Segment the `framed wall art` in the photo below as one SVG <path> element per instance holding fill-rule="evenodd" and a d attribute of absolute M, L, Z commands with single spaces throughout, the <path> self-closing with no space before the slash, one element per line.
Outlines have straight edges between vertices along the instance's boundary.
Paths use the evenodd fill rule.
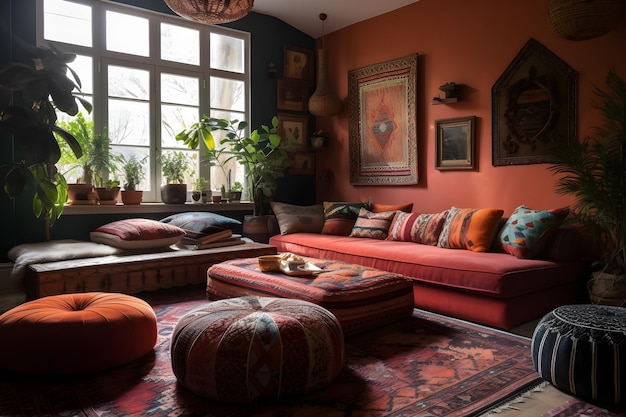
<path fill-rule="evenodd" d="M 315 152 L 296 152 L 294 153 L 290 153 L 290 157 L 292 164 L 289 169 L 289 173 L 294 174 L 307 175 L 311 175 L 315 173 Z"/>
<path fill-rule="evenodd" d="M 292 138 L 295 144 L 302 148 L 306 147 L 308 143 L 308 117 L 305 115 L 301 115 L 278 113 L 278 132 L 282 139 Z"/>
<path fill-rule="evenodd" d="M 349 71 L 349 133 L 350 183 L 356 185 L 409 185 L 418 183 L 416 120 L 416 83 L 418 54 L 413 54 L 405 57 Z"/>
<path fill-rule="evenodd" d="M 284 60 L 283 77 L 301 80 L 309 82 L 313 80 L 314 70 L 314 51 L 294 46 L 286 45 L 284 47 Z"/>
<path fill-rule="evenodd" d="M 301 111 L 306 111 L 307 109 L 309 94 L 308 84 L 300 80 L 288 79 L 279 79 L 277 82 L 277 108 L 282 110 Z"/>
<path fill-rule="evenodd" d="M 576 111 L 577 107 L 577 72 L 536 40 L 531 38 L 520 51 L 492 88 L 492 124 L 493 151 L 492 160 L 494 166 L 546 163 L 552 162 L 549 149 L 553 142 L 566 142 L 577 139 Z"/>
<path fill-rule="evenodd" d="M 465 117 L 435 120 L 436 152 L 436 169 L 441 170 L 467 170 L 475 168 L 475 141 L 474 137 L 476 116 Z"/>

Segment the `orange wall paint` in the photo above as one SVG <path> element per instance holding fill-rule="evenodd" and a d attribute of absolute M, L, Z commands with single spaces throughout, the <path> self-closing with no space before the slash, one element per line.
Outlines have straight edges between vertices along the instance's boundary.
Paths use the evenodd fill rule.
<path fill-rule="evenodd" d="M 325 40 L 329 65 L 329 77 L 335 90 L 345 103 L 342 113 L 335 117 L 318 118 L 317 126 L 330 134 L 330 149 L 318 154 L 318 200 L 358 200 L 366 197 L 382 203 L 415 202 L 414 211 L 423 213 L 439 211 L 454 205 L 461 207 L 496 207 L 504 209 L 506 216 L 521 203 L 534 208 L 549 208 L 571 204 L 571 198 L 554 195 L 554 179 L 546 164 L 498 167 L 492 167 L 491 106 L 491 88 L 529 38 L 534 38 L 578 71 L 578 130 L 580 138 L 590 133 L 592 127 L 601 123 L 596 110 L 592 109 L 593 85 L 604 86 L 604 79 L 610 68 L 614 67 L 622 78 L 626 78 L 626 23 L 604 36 L 591 40 L 576 42 L 560 39 L 548 27 L 545 17 L 548 0 L 516 1 L 470 0 L 421 0 L 414 4 L 326 35 Z M 349 183 L 348 80 L 348 71 L 376 63 L 405 56 L 415 52 L 419 54 L 417 85 L 417 127 L 419 184 L 412 186 L 353 186 Z M 471 171 L 439 171 L 435 169 L 434 120 L 439 119 L 476 115 L 477 170 Z M 467 85 L 461 101 L 452 105 L 430 105 L 432 97 L 438 95 L 438 86 L 451 81 Z M 329 179 L 324 176 L 329 170 L 334 174 Z"/>

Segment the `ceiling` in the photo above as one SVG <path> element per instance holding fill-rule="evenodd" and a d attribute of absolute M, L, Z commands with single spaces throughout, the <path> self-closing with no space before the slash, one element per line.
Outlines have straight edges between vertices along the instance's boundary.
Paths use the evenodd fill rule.
<path fill-rule="evenodd" d="M 274 16 L 316 39 L 320 37 L 325 33 L 329 33 L 353 24 L 394 10 L 413 3 L 420 0 L 255 0 L 252 11 L 264 14 Z M 329 16 L 323 24 L 319 18 L 319 13 L 325 13 Z"/>

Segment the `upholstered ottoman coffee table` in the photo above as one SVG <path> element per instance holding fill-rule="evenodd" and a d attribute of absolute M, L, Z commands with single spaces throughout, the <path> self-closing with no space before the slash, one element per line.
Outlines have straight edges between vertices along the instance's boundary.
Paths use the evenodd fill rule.
<path fill-rule="evenodd" d="M 411 315 L 414 307 L 412 282 L 404 276 L 350 263 L 312 258 L 304 258 L 310 263 L 322 269 L 319 273 L 302 276 L 292 276 L 279 272 L 260 272 L 258 258 L 243 258 L 224 262 L 211 266 L 207 272 L 207 298 L 214 300 L 252 295 L 299 299 L 317 304 L 331 311 L 337 318 L 342 327 L 344 335 L 348 336 L 378 327 Z"/>
<path fill-rule="evenodd" d="M 543 317 L 535 329 L 532 340 L 532 355 L 534 366 L 540 376 L 562 391 L 578 396 L 588 401 L 611 405 L 626 405 L 626 308 L 600 305 L 582 304 L 558 307 Z"/>
<path fill-rule="evenodd" d="M 306 393 L 326 386 L 337 376 L 343 367 L 344 351 L 344 341 L 341 327 L 334 315 L 318 305 L 300 300 L 251 296 L 216 301 L 188 312 L 178 322 L 171 337 L 171 358 L 173 371 L 179 383 L 198 395 L 217 401 L 241 404 L 263 399 L 278 400 L 284 397 Z"/>

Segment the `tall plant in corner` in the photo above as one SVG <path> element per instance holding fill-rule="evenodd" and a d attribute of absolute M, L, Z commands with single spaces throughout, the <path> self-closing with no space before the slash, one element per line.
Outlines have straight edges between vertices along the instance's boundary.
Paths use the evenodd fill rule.
<path fill-rule="evenodd" d="M 606 79 L 607 89 L 594 88 L 597 99 L 592 106 L 602 114 L 603 125 L 595 128 L 592 135 L 585 138 L 582 142 L 574 141 L 566 146 L 559 146 L 554 150 L 555 164 L 549 168 L 556 174 L 561 175 L 556 184 L 557 193 L 573 195 L 577 199 L 572 211 L 575 220 L 601 244 L 603 256 L 596 269 L 603 273 L 619 275 L 626 274 L 626 83 L 611 69 Z"/>
<path fill-rule="evenodd" d="M 74 136 L 58 126 L 56 109 L 73 116 L 78 113 L 77 99 L 87 111 L 91 111 L 91 104 L 81 98 L 74 95 L 73 90 L 80 90 L 80 80 L 67 64 L 74 61 L 76 55 L 63 53 L 52 46 L 48 49 L 30 45 L 16 40 L 16 51 L 31 60 L 31 65 L 19 62 L 10 63 L 0 70 L 0 130 L 9 133 L 2 136 L 3 140 L 12 140 L 16 148 L 22 148 L 25 158 L 0 167 L 6 173 L 3 180 L 4 191 L 9 197 L 14 198 L 23 192 L 29 182 L 33 183 L 35 189 L 32 204 L 34 215 L 44 219 L 46 239 L 50 238 L 49 229 L 60 216 L 67 198 L 67 182 L 56 166 L 61 156 L 58 139 L 64 139 L 77 157 L 82 156 L 82 149 Z M 68 70 L 75 80 L 68 78 Z"/>
<path fill-rule="evenodd" d="M 253 212 L 255 216 L 264 214 L 265 203 L 270 200 L 277 188 L 277 180 L 284 176 L 284 171 L 290 164 L 287 151 L 294 149 L 293 138 L 282 139 L 278 133 L 278 119 L 273 117 L 271 126 L 264 125 L 247 136 L 245 132 L 248 126 L 248 122 L 236 120 L 230 121 L 223 119 L 211 118 L 205 115 L 200 121 L 193 124 L 183 131 L 176 135 L 176 139 L 183 142 L 191 149 L 197 149 L 201 140 L 205 143 L 209 153 L 209 157 L 215 160 L 220 164 L 225 164 L 229 159 L 234 159 L 245 168 L 248 192 L 254 203 Z M 217 149 L 215 139 L 212 134 L 216 131 L 225 131 L 225 137 L 219 141 L 223 148 Z"/>

